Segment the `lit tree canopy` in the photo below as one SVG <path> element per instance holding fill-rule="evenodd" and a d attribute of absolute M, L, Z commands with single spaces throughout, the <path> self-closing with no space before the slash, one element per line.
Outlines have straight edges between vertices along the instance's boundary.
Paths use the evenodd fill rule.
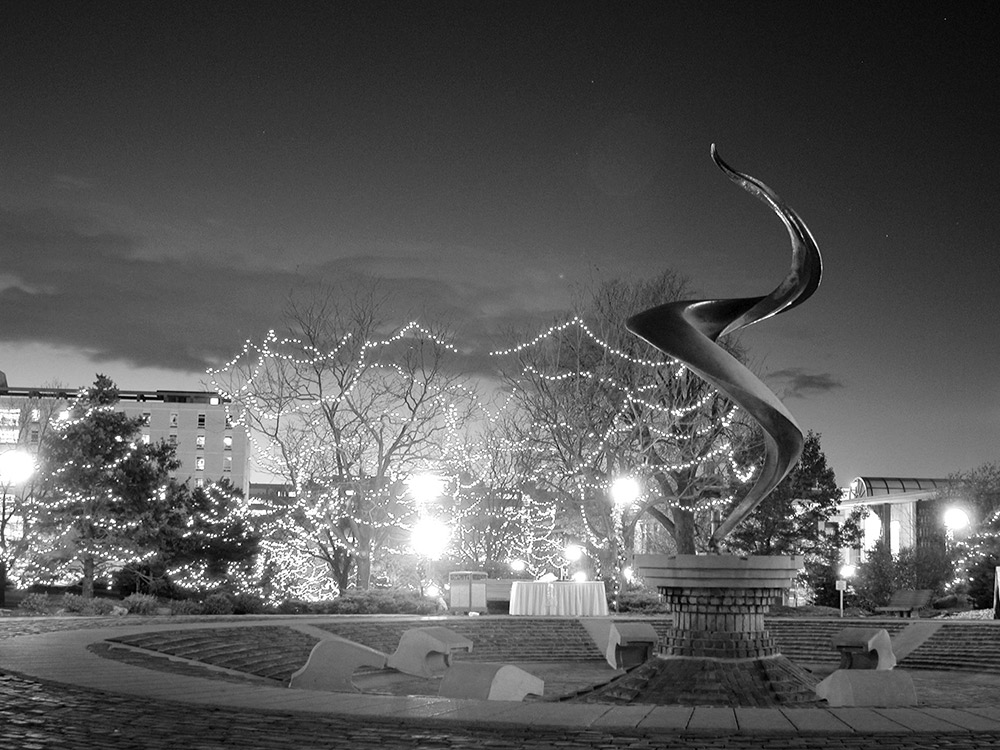
<path fill-rule="evenodd" d="M 653 279 L 634 283 L 606 282 L 579 303 L 575 315 L 528 342 L 499 353 L 518 360 L 506 377 L 513 401 L 527 416 L 519 445 L 538 456 L 537 482 L 556 490 L 568 506 L 576 506 L 587 531 L 588 549 L 598 557 L 606 575 L 621 567 L 622 555 L 631 548 L 636 522 L 647 513 L 668 531 L 679 553 L 693 553 L 709 533 L 714 509 L 727 504 L 734 442 L 742 433 L 733 404 L 697 376 L 627 332 L 623 323 L 631 314 L 665 302 L 689 296 L 685 282 L 669 271 Z M 613 482 L 622 475 L 636 478 L 642 491 L 633 501 L 613 503 L 610 494 Z"/>
<path fill-rule="evenodd" d="M 259 345 L 249 341 L 239 356 L 212 375 L 214 388 L 231 401 L 237 421 L 249 430 L 254 439 L 256 457 L 264 470 L 288 483 L 295 491 L 294 502 L 273 515 L 272 535 L 291 556 L 322 562 L 341 591 L 353 582 L 364 589 L 369 584 L 373 556 L 388 552 L 413 510 L 405 491 L 405 479 L 412 473 L 441 459 L 450 433 L 467 418 L 471 401 L 462 376 L 448 367 L 455 350 L 442 333 L 412 323 L 395 328 L 384 321 L 386 302 L 371 291 L 330 290 L 303 301 L 292 301 L 286 315 L 287 335 L 270 332 Z"/>
<path fill-rule="evenodd" d="M 162 442 L 152 445 L 141 442 L 142 420 L 130 418 L 117 410 L 118 391 L 113 382 L 99 374 L 93 386 L 79 394 L 72 404 L 66 419 L 57 421 L 39 445 L 38 460 L 41 491 L 38 497 L 38 528 L 49 537 L 45 543 L 54 551 L 52 559 L 59 571 L 78 569 L 82 572 L 84 596 L 92 596 L 95 572 L 108 567 L 117 567 L 150 554 L 140 541 L 161 529 L 169 513 L 168 492 L 169 472 L 178 467 L 173 448 Z"/>

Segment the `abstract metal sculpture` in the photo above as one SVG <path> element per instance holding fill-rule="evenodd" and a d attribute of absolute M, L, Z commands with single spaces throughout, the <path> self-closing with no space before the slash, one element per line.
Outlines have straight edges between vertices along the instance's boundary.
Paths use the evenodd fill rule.
<path fill-rule="evenodd" d="M 768 295 L 760 297 L 713 300 L 680 301 L 665 304 L 633 316 L 626 323 L 628 330 L 680 362 L 728 396 L 756 420 L 763 429 L 766 453 L 763 466 L 754 485 L 713 534 L 709 544 L 714 548 L 773 490 L 798 462 L 804 443 L 801 430 L 776 395 L 747 368 L 716 343 L 719 337 L 789 310 L 806 300 L 819 286 L 823 264 L 818 248 L 808 229 L 795 212 L 786 206 L 775 193 L 760 181 L 732 169 L 719 158 L 714 143 L 711 148 L 712 159 L 732 180 L 770 206 L 785 224 L 791 237 L 792 261 L 789 273 L 779 286 Z"/>

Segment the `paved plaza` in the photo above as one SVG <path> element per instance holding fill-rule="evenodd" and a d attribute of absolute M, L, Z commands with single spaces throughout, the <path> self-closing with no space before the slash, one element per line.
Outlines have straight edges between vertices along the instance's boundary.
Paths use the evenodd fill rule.
<path fill-rule="evenodd" d="M 98 618 L 5 618 L 0 621 L 0 747 L 33 750 L 44 748 L 184 748 L 192 750 L 223 748 L 868 748 L 1000 748 L 1000 675 L 913 670 L 921 703 L 918 707 L 889 709 L 652 707 L 541 702 L 521 703 L 443 699 L 436 696 L 394 696 L 323 693 L 154 670 L 97 656 L 87 647 L 112 635 L 162 629 L 224 627 L 304 623 L 302 617 L 261 619 L 181 618 L 111 620 Z"/>

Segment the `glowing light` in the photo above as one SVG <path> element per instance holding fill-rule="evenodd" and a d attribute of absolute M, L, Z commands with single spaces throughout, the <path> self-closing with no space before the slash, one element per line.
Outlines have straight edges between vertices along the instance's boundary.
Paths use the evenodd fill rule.
<path fill-rule="evenodd" d="M 416 554 L 431 560 L 440 559 L 448 545 L 450 540 L 450 530 L 444 523 L 437 519 L 430 517 L 424 517 L 413 527 L 411 537 L 411 545 Z"/>
<path fill-rule="evenodd" d="M 584 571 L 576 571 L 572 576 L 572 580 L 576 582 L 586 582 L 588 579 L 588 574 Z"/>
<path fill-rule="evenodd" d="M 634 569 L 630 566 L 628 566 L 623 569 L 623 575 L 625 579 L 628 583 L 634 582 L 635 578 Z"/>
<path fill-rule="evenodd" d="M 522 572 L 526 570 L 528 564 L 523 560 L 517 559 L 510 562 L 510 567 L 512 571 L 517 572 Z"/>
<path fill-rule="evenodd" d="M 581 546 L 574 544 L 570 544 L 563 548 L 563 555 L 568 562 L 576 562 L 580 560 L 583 555 L 584 551 Z"/>
<path fill-rule="evenodd" d="M 967 513 L 962 509 L 957 507 L 953 507 L 946 510 L 943 517 L 943 521 L 945 526 L 949 531 L 954 532 L 960 531 L 966 528 L 970 525 L 970 519 Z"/>
<path fill-rule="evenodd" d="M 428 503 L 440 497 L 444 492 L 446 485 L 445 479 L 432 474 L 418 474 L 409 478 L 406 482 L 409 492 L 417 503 Z"/>
<path fill-rule="evenodd" d="M 845 579 L 852 578 L 856 573 L 856 566 L 848 564 L 844 564 L 839 571 L 841 579 Z"/>
<path fill-rule="evenodd" d="M 427 585 L 424 589 L 425 596 L 432 598 L 438 598 L 441 594 L 441 590 L 436 584 L 432 583 Z"/>
<path fill-rule="evenodd" d="M 8 450 L 0 455 L 0 483 L 20 484 L 28 480 L 36 469 L 33 456 L 25 451 L 17 450 Z"/>
<path fill-rule="evenodd" d="M 613 483 L 611 487 L 611 493 L 612 499 L 616 506 L 623 508 L 631 506 L 641 495 L 641 488 L 637 480 L 631 477 L 618 477 Z"/>

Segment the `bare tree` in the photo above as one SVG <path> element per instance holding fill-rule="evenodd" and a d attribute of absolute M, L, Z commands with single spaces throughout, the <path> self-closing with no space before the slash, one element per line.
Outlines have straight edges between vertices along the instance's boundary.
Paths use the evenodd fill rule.
<path fill-rule="evenodd" d="M 393 546 L 413 510 L 404 489 L 407 476 L 439 460 L 449 431 L 468 417 L 470 400 L 463 375 L 448 367 L 454 351 L 442 332 L 412 324 L 401 327 L 388 326 L 383 317 L 388 301 L 374 290 L 349 291 L 329 289 L 304 299 L 293 299 L 286 312 L 286 336 L 270 332 L 259 346 L 248 343 L 241 355 L 213 375 L 213 386 L 232 402 L 235 418 L 255 436 L 256 454 L 262 468 L 294 487 L 294 501 L 277 515 L 284 545 L 290 545 L 298 555 L 323 561 L 341 591 L 352 583 L 367 589 L 371 577 L 373 558 Z"/>
<path fill-rule="evenodd" d="M 517 359 L 517 366 L 506 378 L 515 403 L 528 416 L 520 444 L 540 458 L 537 481 L 559 493 L 567 507 L 576 507 L 588 533 L 585 541 L 606 575 L 620 570 L 625 556 L 632 550 L 637 521 L 649 515 L 672 536 L 677 553 L 693 553 L 708 540 L 716 509 L 725 505 L 733 442 L 741 436 L 734 405 L 698 377 L 627 332 L 623 323 L 631 314 L 665 302 L 691 296 L 684 281 L 671 272 L 633 284 L 616 281 L 601 284 L 582 300 L 573 315 L 534 340 L 506 352 Z M 639 481 L 641 493 L 632 500 L 616 504 L 609 495 L 615 479 L 629 475 Z"/>
<path fill-rule="evenodd" d="M 537 457 L 519 450 L 511 438 L 519 431 L 511 422 L 518 414 L 502 411 L 493 419 L 482 419 L 478 431 L 461 450 L 453 453 L 448 469 L 455 478 L 452 517 L 455 536 L 454 547 L 461 564 L 481 569 L 499 577 L 509 576 L 511 561 L 522 561 L 530 574 L 539 575 L 558 567 L 557 560 L 561 552 L 560 533 L 555 504 L 534 481 Z"/>

